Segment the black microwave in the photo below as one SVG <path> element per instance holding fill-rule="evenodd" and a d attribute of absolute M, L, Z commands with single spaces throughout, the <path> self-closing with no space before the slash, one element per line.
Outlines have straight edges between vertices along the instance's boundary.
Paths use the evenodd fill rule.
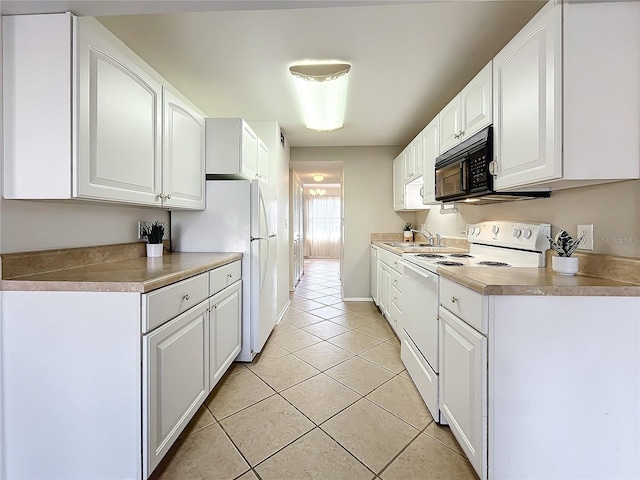
<path fill-rule="evenodd" d="M 438 157 L 435 166 L 435 200 L 440 201 L 448 201 L 467 198 L 493 192 L 493 176 L 489 171 L 489 165 L 492 160 L 493 146 L 492 127 L 489 126 Z"/>
<path fill-rule="evenodd" d="M 464 201 L 473 202 L 479 204 L 537 198 L 550 196 L 549 191 L 523 192 L 495 192 L 493 183 L 494 177 L 490 168 L 493 157 L 493 126 L 489 126 L 436 158 L 435 169 L 435 200 L 442 202 Z"/>

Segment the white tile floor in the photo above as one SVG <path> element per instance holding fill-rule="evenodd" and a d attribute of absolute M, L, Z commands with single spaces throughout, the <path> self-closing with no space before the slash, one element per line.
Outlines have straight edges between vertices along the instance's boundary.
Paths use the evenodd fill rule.
<path fill-rule="evenodd" d="M 400 360 L 400 342 L 372 302 L 342 302 L 340 294 L 339 267 L 337 260 L 305 260 L 305 276 L 290 299 L 292 303 L 283 320 L 273 331 L 261 354 L 250 364 L 235 363 L 214 390 L 182 436 L 153 474 L 152 478 L 189 480 L 193 479 L 290 480 L 315 479 L 338 480 L 380 479 L 387 480 L 477 479 L 448 428 L 435 424 Z"/>

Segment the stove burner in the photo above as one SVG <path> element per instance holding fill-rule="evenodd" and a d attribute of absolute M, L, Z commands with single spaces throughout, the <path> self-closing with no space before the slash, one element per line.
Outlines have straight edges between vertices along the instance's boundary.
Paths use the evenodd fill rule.
<path fill-rule="evenodd" d="M 499 267 L 506 267 L 511 266 L 508 264 L 503 262 L 491 261 L 480 261 L 482 262 L 478 262 L 478 265 L 490 266 Z"/>
<path fill-rule="evenodd" d="M 438 261 L 434 263 L 436 264 L 446 266 L 463 266 L 463 263 L 451 261 Z"/>
<path fill-rule="evenodd" d="M 474 258 L 474 256 L 469 254 L 461 253 L 452 253 L 454 254 L 450 254 L 449 257 L 458 258 Z"/>
<path fill-rule="evenodd" d="M 425 253 L 427 254 L 419 254 L 415 255 L 418 257 L 427 258 L 444 258 L 446 257 L 444 255 L 434 254 Z"/>

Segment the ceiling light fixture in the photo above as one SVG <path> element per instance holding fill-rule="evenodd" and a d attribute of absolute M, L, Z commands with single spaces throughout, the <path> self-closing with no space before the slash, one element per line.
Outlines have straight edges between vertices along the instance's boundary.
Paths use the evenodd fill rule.
<path fill-rule="evenodd" d="M 312 196 L 314 197 L 317 196 L 322 196 L 326 194 L 326 190 L 317 188 L 319 189 L 310 189 L 308 193 Z"/>
<path fill-rule="evenodd" d="M 313 178 L 316 182 L 321 182 L 325 177 L 323 175 L 319 174 L 318 175 L 314 175 Z"/>
<path fill-rule="evenodd" d="M 302 106 L 306 127 L 313 130 L 322 131 L 332 131 L 343 127 L 346 101 L 347 78 L 351 65 L 344 63 L 316 63 L 310 62 L 306 64 L 292 65 L 289 69 L 294 78 L 296 87 Z"/>

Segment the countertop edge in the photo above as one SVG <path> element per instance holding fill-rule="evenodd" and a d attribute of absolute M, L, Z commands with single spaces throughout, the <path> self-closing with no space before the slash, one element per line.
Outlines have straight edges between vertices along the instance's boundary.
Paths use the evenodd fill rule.
<path fill-rule="evenodd" d="M 0 291 L 52 291 L 83 292 L 123 292 L 146 293 L 228 264 L 243 258 L 241 253 L 218 252 L 223 256 L 214 260 L 204 261 L 200 265 L 187 267 L 168 274 L 161 275 L 140 281 L 113 281 L 69 280 L 38 280 L 27 277 L 20 279 L 8 279 L 0 280 Z M 190 255 L 187 253 L 177 253 L 181 255 Z M 147 261 L 146 256 L 139 259 Z M 112 262 L 111 265 L 119 262 Z"/>
<path fill-rule="evenodd" d="M 452 281 L 483 295 L 508 296 L 598 296 L 621 297 L 640 297 L 640 285 L 630 284 L 619 282 L 615 285 L 577 285 L 517 284 L 485 284 L 468 276 L 453 272 L 450 268 L 438 268 L 438 273 L 441 277 Z M 577 279 L 581 277 L 586 279 L 603 280 L 604 284 L 608 280 L 584 275 L 576 275 Z"/>

